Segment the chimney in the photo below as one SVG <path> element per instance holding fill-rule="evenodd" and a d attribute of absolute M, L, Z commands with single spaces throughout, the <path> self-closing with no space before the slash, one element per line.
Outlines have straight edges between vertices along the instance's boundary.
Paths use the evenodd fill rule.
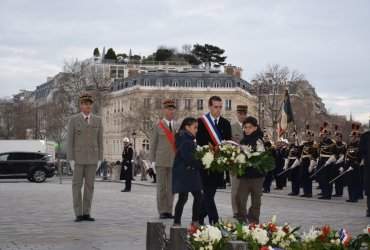
<path fill-rule="evenodd" d="M 209 74 L 210 72 L 209 73 L 210 63 L 209 62 L 205 62 L 205 74 Z"/>

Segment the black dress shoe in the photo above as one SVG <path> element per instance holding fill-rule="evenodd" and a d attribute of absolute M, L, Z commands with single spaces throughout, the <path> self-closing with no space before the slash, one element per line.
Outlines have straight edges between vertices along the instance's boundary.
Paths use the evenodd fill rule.
<path fill-rule="evenodd" d="M 355 203 L 359 201 L 357 200 L 352 200 L 348 199 L 350 200 L 346 200 L 346 202 L 348 202 Z"/>
<path fill-rule="evenodd" d="M 122 192 L 129 192 L 131 191 L 127 189 L 123 189 L 123 190 L 120 191 Z"/>
<path fill-rule="evenodd" d="M 323 194 L 322 193 L 318 193 L 317 195 L 322 196 Z"/>
<path fill-rule="evenodd" d="M 168 219 L 174 219 L 174 216 L 170 213 L 165 213 L 165 215 L 166 215 Z"/>
<path fill-rule="evenodd" d="M 76 220 L 75 218 L 74 222 L 79 222 L 83 221 L 83 216 L 76 216 Z"/>
<path fill-rule="evenodd" d="M 300 195 L 300 197 L 311 198 L 312 196 L 312 194 L 302 194 L 304 195 Z"/>
<path fill-rule="evenodd" d="M 282 190 L 284 188 L 280 187 L 275 187 L 274 190 Z"/>
<path fill-rule="evenodd" d="M 296 196 L 300 194 L 298 193 L 294 193 L 292 192 L 287 195 L 292 196 Z"/>
<path fill-rule="evenodd" d="M 319 197 L 318 199 L 330 200 L 331 198 L 332 197 L 321 196 L 323 197 Z"/>
<path fill-rule="evenodd" d="M 91 217 L 89 216 L 91 215 L 84 215 L 82 216 L 84 221 L 95 221 L 95 219 Z"/>
<path fill-rule="evenodd" d="M 165 213 L 161 213 L 159 217 L 161 219 L 167 219 L 167 215 Z"/>
<path fill-rule="evenodd" d="M 271 192 L 267 190 L 263 190 L 263 193 L 269 193 Z"/>
<path fill-rule="evenodd" d="M 343 196 L 339 194 L 336 194 L 332 195 L 332 197 L 341 197 Z"/>

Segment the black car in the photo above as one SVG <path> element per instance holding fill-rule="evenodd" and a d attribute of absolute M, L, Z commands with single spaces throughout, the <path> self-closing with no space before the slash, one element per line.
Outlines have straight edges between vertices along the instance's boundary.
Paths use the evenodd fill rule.
<path fill-rule="evenodd" d="M 46 178 L 52 178 L 55 174 L 55 163 L 53 159 L 52 155 L 46 153 L 34 152 L 7 152 L 5 153 L 0 153 L 0 178 L 26 178 L 30 181 L 39 183 L 44 182 Z"/>

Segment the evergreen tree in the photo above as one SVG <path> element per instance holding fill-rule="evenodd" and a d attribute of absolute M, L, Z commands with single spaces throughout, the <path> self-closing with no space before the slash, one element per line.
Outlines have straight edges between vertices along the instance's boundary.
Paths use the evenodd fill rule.
<path fill-rule="evenodd" d="M 109 48 L 105 56 L 105 59 L 117 60 L 117 57 L 115 51 L 111 48 Z"/>
<path fill-rule="evenodd" d="M 213 63 L 217 63 L 223 65 L 227 57 L 225 56 L 220 56 L 226 51 L 218 47 L 208 44 L 203 45 L 195 44 L 192 51 L 192 54 L 196 56 L 202 62 L 211 64 L 213 61 Z"/>
<path fill-rule="evenodd" d="M 100 52 L 98 48 L 95 48 L 93 53 L 94 57 L 100 57 Z"/>

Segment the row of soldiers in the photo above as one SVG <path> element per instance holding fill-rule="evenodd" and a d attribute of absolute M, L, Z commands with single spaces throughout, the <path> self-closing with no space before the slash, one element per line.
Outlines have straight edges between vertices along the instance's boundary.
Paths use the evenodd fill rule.
<path fill-rule="evenodd" d="M 332 197 L 339 197 L 343 196 L 343 188 L 348 185 L 348 192 L 349 198 L 346 202 L 358 202 L 359 199 L 363 199 L 363 166 L 359 152 L 359 140 L 361 135 L 358 125 L 352 125 L 352 130 L 350 134 L 348 144 L 342 141 L 343 134 L 339 131 L 336 125 L 334 135 L 331 139 L 331 132 L 327 127 L 327 122 L 320 128 L 319 142 L 314 141 L 314 133 L 307 124 L 304 141 L 298 143 L 296 131 L 290 135 L 290 143 L 285 139 L 279 139 L 273 147 L 268 141 L 268 136 L 265 137 L 267 146 L 270 146 L 276 162 L 276 169 L 266 175 L 264 186 L 264 192 L 269 192 L 272 181 L 275 179 L 276 183 L 276 189 L 282 189 L 286 184 L 286 178 L 291 182 L 291 192 L 289 195 L 309 198 L 312 197 L 312 183 L 315 179 L 319 184 L 321 191 L 319 199 L 329 200 Z M 300 188 L 303 187 L 303 194 L 300 195 Z M 335 194 L 333 195 L 333 185 L 335 185 Z"/>

